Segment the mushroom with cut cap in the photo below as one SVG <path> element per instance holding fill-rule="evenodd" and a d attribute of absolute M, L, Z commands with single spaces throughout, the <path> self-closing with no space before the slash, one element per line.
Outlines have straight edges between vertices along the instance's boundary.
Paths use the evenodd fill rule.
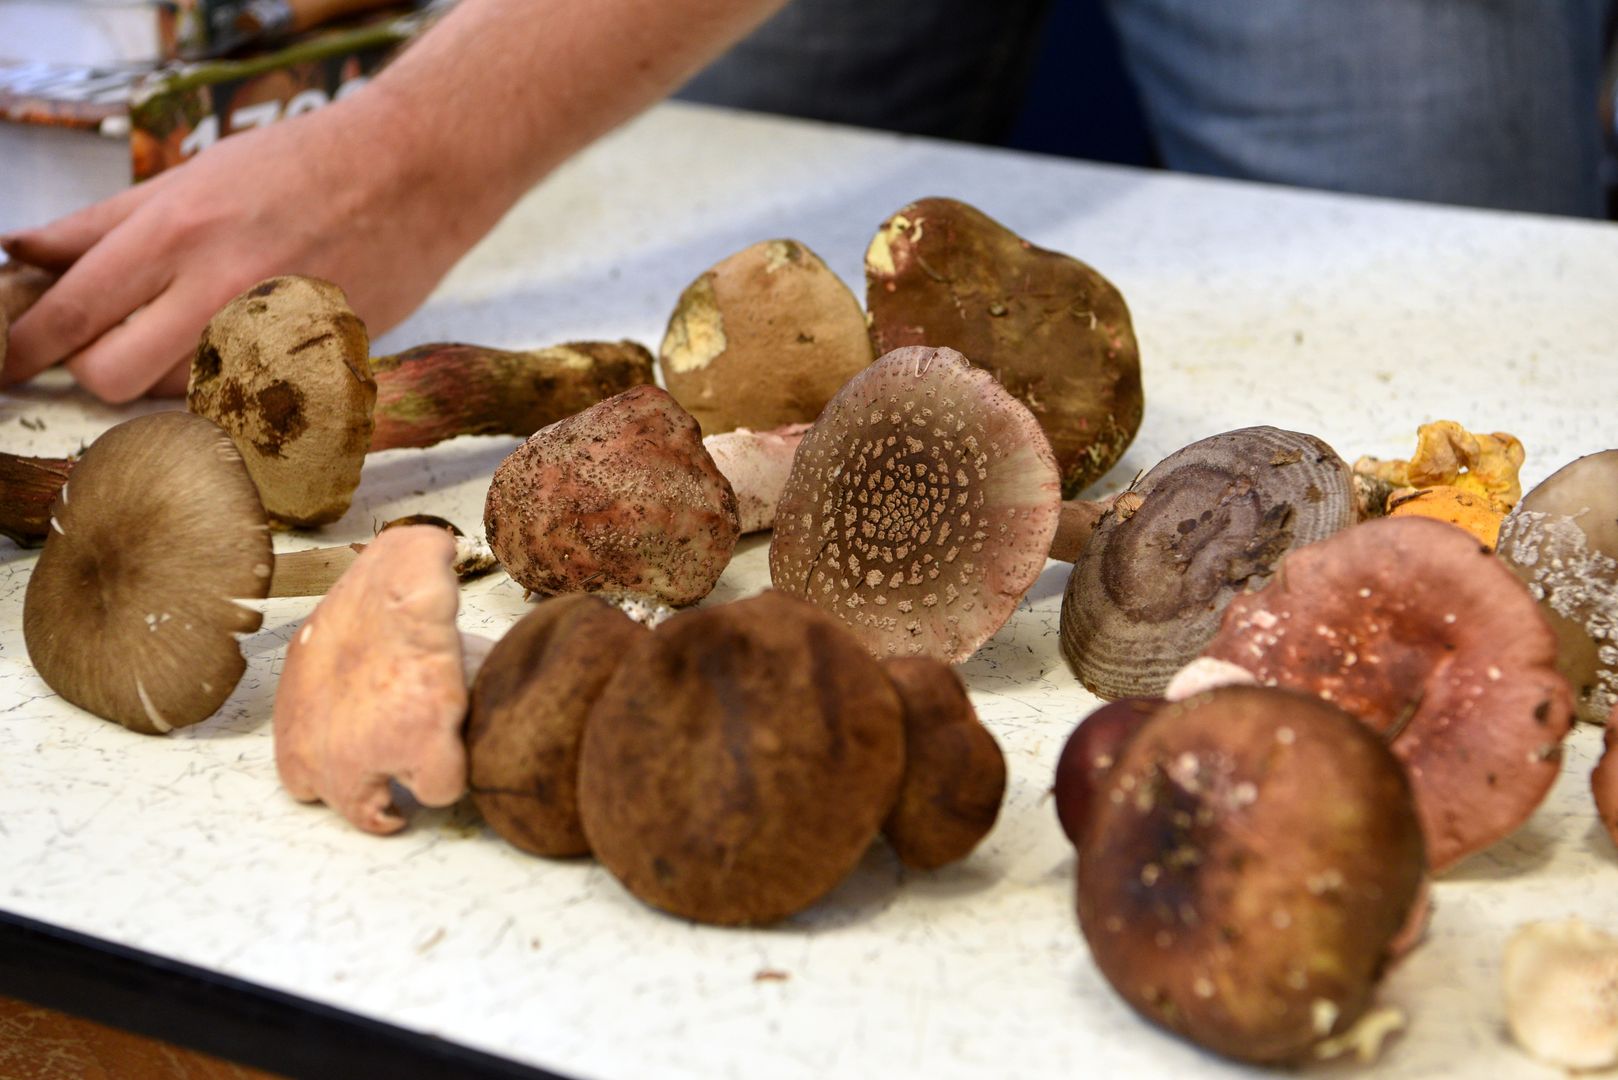
<path fill-rule="evenodd" d="M 388 782 L 397 781 L 425 806 L 448 806 L 466 791 L 466 757 L 460 734 L 468 699 L 461 637 L 455 623 L 458 601 L 454 539 L 440 527 L 420 525 L 384 530 L 371 542 L 298 630 L 288 648 L 273 709 L 277 771 L 286 790 L 299 801 L 323 801 L 364 831 L 385 835 L 403 828 L 405 819 L 393 803 Z"/>
<path fill-rule="evenodd" d="M 1225 1056 L 1258 1063 L 1297 1062 L 1342 1048 L 1366 1012 L 1390 951 L 1419 896 L 1424 868 L 1422 835 L 1403 768 L 1373 732 L 1336 707 L 1307 695 L 1261 687 L 1224 687 L 1154 711 L 1125 742 L 1090 803 L 1092 822 L 1079 834 L 1077 895 L 1080 927 L 1105 978 L 1143 1017 Z"/>
<path fill-rule="evenodd" d="M 1172 675 L 1201 650 L 1217 628 L 1221 611 L 1233 596 L 1267 582 L 1285 552 L 1329 535 L 1355 522 L 1356 509 L 1350 469 L 1327 445 L 1313 436 L 1269 427 L 1253 427 L 1224 433 L 1195 442 L 1164 459 L 1128 490 L 1138 500 L 1116 506 L 1103 517 L 1069 576 L 1061 607 L 1061 650 L 1084 686 L 1104 699 L 1160 695 Z"/>
<path fill-rule="evenodd" d="M 1517 1044 L 1540 1061 L 1570 1070 L 1601 1070 L 1618 1064 L 1618 999 L 1613 988 L 1618 979 L 1618 937 L 1573 918 L 1552 922 L 1532 922 L 1518 928 L 1506 945 L 1501 971 L 1508 1028 Z"/>
<path fill-rule="evenodd" d="M 1055 459 L 1035 417 L 989 375 L 952 349 L 909 347 L 889 353 L 848 381 L 804 437 L 778 505 L 770 552 L 771 584 L 835 615 L 878 656 L 926 655 L 952 663 L 964 660 L 1001 627 L 1043 569 L 1059 518 L 1060 488 Z"/>
<path fill-rule="evenodd" d="M 1383 518 L 1366 522 L 1290 554 L 1266 588 L 1234 599 L 1204 654 L 1244 666 L 1262 682 L 1312 693 L 1348 711 L 1381 736 L 1408 769 L 1435 874 L 1515 830 L 1541 802 L 1559 772 L 1561 743 L 1572 722 L 1572 694 L 1556 667 L 1555 638 L 1527 591 L 1502 564 L 1465 533 L 1440 523 L 1418 518 Z"/>

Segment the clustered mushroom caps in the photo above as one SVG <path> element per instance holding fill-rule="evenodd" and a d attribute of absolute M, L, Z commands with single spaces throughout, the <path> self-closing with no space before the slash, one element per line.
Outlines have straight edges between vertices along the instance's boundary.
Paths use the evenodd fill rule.
<path fill-rule="evenodd" d="M 1139 427 L 1144 407 L 1137 345 L 1126 303 L 1117 289 L 1095 269 L 1067 255 L 1038 248 L 974 208 L 950 198 L 928 198 L 907 205 L 881 225 L 866 254 L 867 306 L 871 337 L 878 355 L 905 346 L 950 347 L 989 371 L 1037 417 L 1055 452 L 1063 494 L 1070 498 L 1105 473 L 1121 457 Z"/>
<path fill-rule="evenodd" d="M 711 436 L 739 428 L 763 430 L 812 421 L 842 384 L 875 358 L 859 303 L 843 282 L 806 246 L 791 240 L 769 240 L 752 245 L 706 270 L 683 292 L 669 323 L 659 352 L 665 387 L 698 420 L 704 434 Z"/>
<path fill-rule="evenodd" d="M 1265 583 L 1286 551 L 1312 542 L 1353 524 L 1357 512 L 1349 467 L 1324 443 L 1313 436 L 1269 427 L 1252 427 L 1208 437 L 1171 454 L 1128 489 L 1138 500 L 1116 504 L 1100 521 L 1069 576 L 1061 607 L 1061 648 L 1081 683 L 1103 699 L 1159 695 L 1169 680 L 1213 635 L 1224 607 L 1235 595 Z"/>
<path fill-rule="evenodd" d="M 808 600 L 834 615 L 878 656 L 926 655 L 952 663 L 964 660 L 1001 627 L 1043 569 L 1059 517 L 1059 480 L 1051 449 L 1032 414 L 991 377 L 953 349 L 910 347 L 889 353 L 850 379 L 803 438 L 779 502 L 769 554 L 773 587 Z"/>
<path fill-rule="evenodd" d="M 277 771 L 286 790 L 299 801 L 323 801 L 363 831 L 386 835 L 405 827 L 405 818 L 393 803 L 390 780 L 406 788 L 425 807 L 449 806 L 466 791 L 466 758 L 460 735 L 468 700 L 461 636 L 454 623 L 460 597 L 452 565 L 456 549 L 450 533 L 436 526 L 418 525 L 381 531 L 326 596 L 290 641 L 277 690 L 273 713 Z"/>
<path fill-rule="evenodd" d="M 735 494 L 703 446 L 696 421 L 661 388 L 641 385 L 536 432 L 501 463 L 493 477 L 485 504 L 485 535 L 498 560 L 515 581 L 534 593 L 596 592 L 656 599 L 676 606 L 694 603 L 710 592 L 729 561 L 739 535 Z"/>
<path fill-rule="evenodd" d="M 210 421 L 184 413 L 168 411 L 127 421 L 108 430 L 91 445 L 56 495 L 48 538 L 30 577 L 24 604 L 23 625 L 28 656 L 43 680 L 65 700 L 140 733 L 161 734 L 212 716 L 234 688 L 246 667 L 235 637 L 258 630 L 262 616 L 236 602 L 265 596 L 272 574 L 271 542 L 253 483 L 229 437 Z"/>
<path fill-rule="evenodd" d="M 1078 906 L 1081 929 L 1105 978 L 1142 1016 L 1225 1056 L 1260 1063 L 1300 1062 L 1349 1030 L 1366 1011 L 1387 955 L 1419 893 L 1424 871 L 1422 836 L 1404 771 L 1376 736 L 1336 707 L 1305 695 L 1259 687 L 1226 687 L 1157 709 L 1126 742 L 1091 802 L 1093 821 L 1080 833 L 1078 865 Z"/>
<path fill-rule="evenodd" d="M 1291 551 L 1269 586 L 1233 600 L 1204 655 L 1244 666 L 1262 683 L 1306 691 L 1347 710 L 1384 739 L 1409 770 L 1435 874 L 1515 830 L 1541 802 L 1559 772 L 1561 742 L 1572 724 L 1571 692 L 1555 666 L 1555 639 L 1528 593 L 1505 567 L 1468 535 L 1445 524 L 1416 518 L 1370 520 L 1315 544 Z"/>

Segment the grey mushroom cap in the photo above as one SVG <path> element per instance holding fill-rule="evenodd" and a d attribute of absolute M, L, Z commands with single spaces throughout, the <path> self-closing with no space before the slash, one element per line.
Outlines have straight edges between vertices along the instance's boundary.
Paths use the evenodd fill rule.
<path fill-rule="evenodd" d="M 26 650 L 41 678 L 67 701 L 138 732 L 159 734 L 206 719 L 226 701 L 246 667 L 234 636 L 258 630 L 262 616 L 235 601 L 266 596 L 272 573 L 271 544 L 258 496 L 239 455 L 226 434 L 205 418 L 169 411 L 128 421 L 104 433 L 86 452 L 59 493 L 50 534 L 28 584 L 23 613 Z"/>
<path fill-rule="evenodd" d="M 1350 468 L 1328 445 L 1313 436 L 1269 427 L 1252 427 L 1199 440 L 1164 459 L 1130 489 L 1141 498 L 1108 511 L 1076 562 L 1061 604 L 1061 642 L 1064 655 L 1084 685 L 1103 699 L 1160 695 L 1176 672 L 1195 656 L 1216 631 L 1223 608 L 1239 593 L 1263 585 L 1287 551 L 1323 538 L 1355 522 L 1356 509 Z"/>
<path fill-rule="evenodd" d="M 951 663 L 963 661 L 1000 628 L 1043 569 L 1059 518 L 1060 480 L 1054 455 L 1035 417 L 991 376 L 954 350 L 916 346 L 893 350 L 851 379 L 830 403 L 800 444 L 778 505 L 770 552 L 771 584 L 837 615 L 876 656 L 927 655 Z"/>

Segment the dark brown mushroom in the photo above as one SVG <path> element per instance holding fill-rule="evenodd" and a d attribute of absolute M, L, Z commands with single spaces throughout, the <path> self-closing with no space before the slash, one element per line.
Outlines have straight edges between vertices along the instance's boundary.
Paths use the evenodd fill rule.
<path fill-rule="evenodd" d="M 1347 1031 L 1365 1013 L 1392 942 L 1404 927 L 1423 880 L 1422 836 L 1404 771 L 1376 736 L 1344 712 L 1313 697 L 1260 687 L 1227 687 L 1158 709 L 1129 740 L 1093 802 L 1094 822 L 1081 835 L 1078 862 L 1078 911 L 1082 930 L 1102 974 L 1143 1017 L 1227 1057 L 1263 1064 L 1306 1060 L 1324 1042 Z"/>
<path fill-rule="evenodd" d="M 21 546 L 30 547 L 43 543 L 50 531 L 50 514 L 60 489 L 67 479 L 74 463 L 70 458 L 42 458 L 0 453 L 0 533 Z"/>
<path fill-rule="evenodd" d="M 272 574 L 271 544 L 255 488 L 229 438 L 212 422 L 177 411 L 130 420 L 107 431 L 88 449 L 58 493 L 51 515 L 52 530 L 29 579 L 22 622 L 28 655 L 43 680 L 65 700 L 141 733 L 159 734 L 200 721 L 215 712 L 235 687 L 246 666 L 234 636 L 257 631 L 262 617 L 236 601 L 264 597 Z"/>
<path fill-rule="evenodd" d="M 1059 823 L 1070 842 L 1077 846 L 1095 813 L 1094 798 L 1121 755 L 1123 746 L 1147 719 L 1168 703 L 1162 698 L 1124 698 L 1103 705 L 1086 716 L 1073 730 L 1064 744 L 1056 766 L 1052 790 Z"/>
<path fill-rule="evenodd" d="M 1572 722 L 1571 692 L 1556 668 L 1555 638 L 1524 586 L 1472 536 L 1443 523 L 1417 518 L 1383 518 L 1365 522 L 1317 544 L 1291 551 L 1268 587 L 1234 599 L 1205 655 L 1237 663 L 1265 683 L 1312 693 L 1350 712 L 1386 740 L 1410 773 L 1433 870 L 1439 872 L 1515 830 L 1541 802 L 1559 772 L 1561 743 Z"/>
<path fill-rule="evenodd" d="M 472 799 L 495 833 L 522 850 L 538 855 L 558 857 L 587 854 L 590 849 L 578 816 L 578 759 L 586 717 L 621 658 L 649 631 L 598 597 L 577 594 L 547 599 L 532 610 L 500 639 L 486 658 L 473 685 L 466 735 Z"/>
<path fill-rule="evenodd" d="M 953 350 L 916 347 L 892 351 L 851 379 L 830 403 L 800 444 L 779 503 L 769 557 L 773 586 L 811 601 L 839 618 L 878 656 L 923 655 L 954 663 L 965 659 L 1000 628 L 1041 572 L 1057 528 L 1060 494 L 1055 460 L 1034 416 L 990 376 Z"/>
<path fill-rule="evenodd" d="M 770 923 L 805 908 L 834 888 L 857 864 L 895 802 L 904 765 L 904 722 L 901 698 L 880 667 L 839 622 L 813 606 L 772 590 L 747 600 L 677 614 L 628 649 L 588 716 L 579 767 L 579 809 L 591 850 L 631 893 L 651 906 L 698 921 L 725 925 Z"/>
<path fill-rule="evenodd" d="M 947 664 L 923 656 L 887 659 L 881 665 L 899 694 L 904 710 L 904 775 L 898 799 L 883 824 L 883 832 L 903 864 L 925 870 L 938 868 L 966 857 L 988 835 L 996 821 L 1005 790 L 1007 773 L 1004 757 L 996 741 L 979 720 L 963 685 Z"/>
<path fill-rule="evenodd" d="M 1160 695 L 1171 676 L 1201 649 L 1217 628 L 1221 611 L 1234 595 L 1264 584 L 1286 551 L 1325 537 L 1355 522 L 1356 506 L 1349 467 L 1319 438 L 1267 426 L 1236 430 L 1197 441 L 1164 459 L 1129 489 L 1140 501 L 1117 505 L 1103 518 L 1073 567 L 1060 608 L 1062 654 L 1086 687 L 1104 699 Z"/>
<path fill-rule="evenodd" d="M 1073 257 L 1036 247 L 972 207 L 950 198 L 928 198 L 908 205 L 885 222 L 870 245 L 865 261 L 870 332 L 878 355 L 905 346 L 953 347 L 990 372 L 1038 418 L 1056 454 L 1064 494 L 1071 498 L 1117 463 L 1141 424 L 1143 405 L 1138 349 L 1127 307 L 1117 288 L 1097 271 Z"/>

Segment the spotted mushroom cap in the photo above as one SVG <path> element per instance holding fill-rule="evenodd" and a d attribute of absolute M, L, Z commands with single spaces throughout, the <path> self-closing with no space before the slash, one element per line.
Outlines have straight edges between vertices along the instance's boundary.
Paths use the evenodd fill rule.
<path fill-rule="evenodd" d="M 1363 523 L 1317 544 L 1294 550 L 1267 588 L 1233 600 L 1205 654 L 1247 667 L 1261 682 L 1311 693 L 1344 708 L 1386 739 L 1409 772 L 1435 873 L 1514 831 L 1540 803 L 1560 771 L 1560 744 L 1572 724 L 1571 691 L 1555 667 L 1556 639 L 1521 582 L 1469 534 L 1443 523 L 1421 518 L 1382 518 Z"/>
<path fill-rule="evenodd" d="M 347 510 L 372 438 L 376 385 L 371 371 L 367 331 L 337 286 L 312 278 L 288 276 L 268 279 L 235 298 L 216 314 L 205 329 L 194 358 L 187 393 L 187 409 L 213 420 L 226 430 L 242 454 L 271 521 L 277 525 L 314 526 L 335 521 Z"/>
<path fill-rule="evenodd" d="M 849 380 L 800 443 L 778 506 L 769 557 L 773 586 L 810 601 L 838 617 L 878 656 L 923 655 L 953 663 L 963 661 L 1000 628 L 1043 569 L 1059 517 L 1060 485 L 1053 454 L 1033 415 L 985 372 L 951 349 L 908 347 L 891 352 Z"/>
<path fill-rule="evenodd" d="M 1104 699 L 1161 695 L 1172 676 L 1200 650 L 1216 630 L 1223 607 L 1238 593 L 1263 585 L 1287 550 L 1318 540 L 1354 523 L 1356 510 L 1350 469 L 1328 445 L 1313 436 L 1270 427 L 1254 427 L 1223 433 L 1193 443 L 1160 462 L 1129 490 L 1141 499 L 1115 503 L 1076 560 L 1061 607 L 1061 648 L 1083 685 Z"/>
<path fill-rule="evenodd" d="M 261 505 L 239 454 L 216 424 L 177 410 L 138 418 L 109 429 L 87 450 L 58 494 L 45 546 L 29 580 L 22 617 L 28 657 L 48 686 L 75 705 L 141 733 L 160 734 L 203 720 L 218 710 L 240 680 L 246 665 L 234 636 L 257 631 L 262 616 L 235 601 L 266 596 L 274 559 Z"/>

